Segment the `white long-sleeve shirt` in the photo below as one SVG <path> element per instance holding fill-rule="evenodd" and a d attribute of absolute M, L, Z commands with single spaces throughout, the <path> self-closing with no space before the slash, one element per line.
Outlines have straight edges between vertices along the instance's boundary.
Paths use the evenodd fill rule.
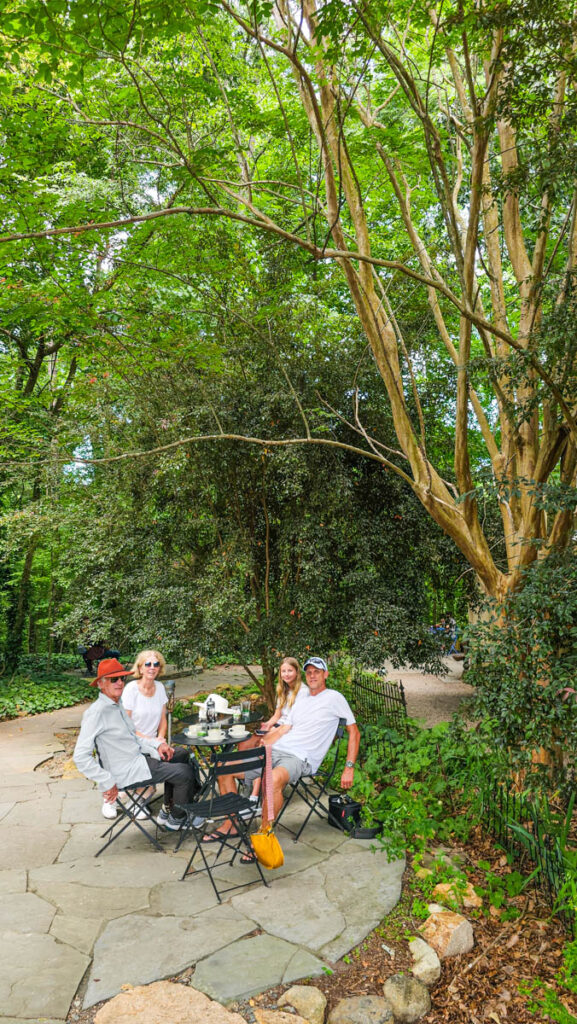
<path fill-rule="evenodd" d="M 133 722 L 123 707 L 101 692 L 96 700 L 83 714 L 81 726 L 73 757 L 78 770 L 88 778 L 97 783 L 100 791 L 108 791 L 115 784 L 120 788 L 138 782 L 150 779 L 150 772 L 144 754 L 160 759 L 157 748 L 164 740 L 136 736 Z"/>

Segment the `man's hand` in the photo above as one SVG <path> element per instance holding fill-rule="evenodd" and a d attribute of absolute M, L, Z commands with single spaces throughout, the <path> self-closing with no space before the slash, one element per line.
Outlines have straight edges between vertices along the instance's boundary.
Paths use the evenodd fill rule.
<path fill-rule="evenodd" d="M 349 789 L 352 787 L 354 780 L 354 767 L 344 768 L 341 778 L 341 787 L 344 789 Z"/>
<path fill-rule="evenodd" d="M 159 755 L 162 760 L 172 760 L 174 753 L 174 747 L 169 746 L 165 741 L 158 746 L 157 750 Z"/>
<path fill-rule="evenodd" d="M 118 795 L 118 788 L 116 784 L 107 791 L 103 791 L 103 797 L 105 801 L 111 803 L 115 802 Z"/>

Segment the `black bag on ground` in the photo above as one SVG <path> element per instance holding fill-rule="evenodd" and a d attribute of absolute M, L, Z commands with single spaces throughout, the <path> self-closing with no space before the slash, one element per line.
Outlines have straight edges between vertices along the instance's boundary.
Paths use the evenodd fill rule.
<path fill-rule="evenodd" d="M 382 825 L 370 827 L 361 827 L 360 822 L 362 805 L 346 795 L 331 795 L 328 799 L 329 806 L 328 813 L 328 822 L 333 827 L 348 833 L 351 838 L 364 839 L 371 839 L 377 837 L 382 832 Z"/>
<path fill-rule="evenodd" d="M 360 818 L 362 805 L 346 795 L 331 795 L 328 799 L 329 808 L 328 811 L 328 821 L 331 826 L 343 831 L 351 832 L 360 825 Z"/>

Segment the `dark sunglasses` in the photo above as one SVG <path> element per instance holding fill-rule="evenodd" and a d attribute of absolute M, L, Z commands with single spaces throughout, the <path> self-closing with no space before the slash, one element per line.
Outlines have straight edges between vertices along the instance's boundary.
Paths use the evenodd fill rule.
<path fill-rule="evenodd" d="M 160 666 L 160 662 L 158 661 L 147 661 L 144 663 L 146 668 L 147 667 L 158 667 Z"/>

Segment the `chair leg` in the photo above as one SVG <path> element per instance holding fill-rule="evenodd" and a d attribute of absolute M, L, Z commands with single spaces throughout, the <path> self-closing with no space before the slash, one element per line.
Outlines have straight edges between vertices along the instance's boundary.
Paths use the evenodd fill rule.
<path fill-rule="evenodd" d="M 130 825 L 134 824 L 152 845 L 161 852 L 165 852 L 155 836 L 151 835 L 144 827 L 142 822 L 136 818 L 136 813 L 144 809 L 147 813 L 147 821 L 156 824 L 147 804 L 141 804 L 129 795 L 125 798 L 131 801 L 127 807 L 121 800 L 116 800 L 121 814 L 120 821 L 114 823 L 102 834 L 101 838 L 110 837 L 106 843 L 99 849 L 95 855 L 97 857 L 125 832 Z"/>

